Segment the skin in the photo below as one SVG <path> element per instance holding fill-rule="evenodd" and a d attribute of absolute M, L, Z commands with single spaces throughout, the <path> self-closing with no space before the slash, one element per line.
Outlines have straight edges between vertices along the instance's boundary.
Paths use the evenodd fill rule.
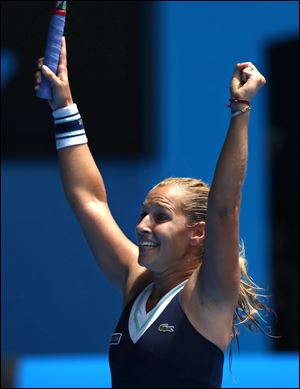
<path fill-rule="evenodd" d="M 122 293 L 124 306 L 150 283 L 154 281 L 154 287 L 147 303 L 147 310 L 153 308 L 162 297 L 177 284 L 188 278 L 181 294 L 181 305 L 187 317 L 196 330 L 225 352 L 230 341 L 232 319 L 238 299 L 240 280 L 239 257 L 239 220 L 242 188 L 246 172 L 248 153 L 248 126 L 250 110 L 231 119 L 223 146 L 217 162 L 209 195 L 206 221 L 189 228 L 181 211 L 182 195 L 179 191 L 169 187 L 157 188 L 148 194 L 143 210 L 144 214 L 136 227 L 137 240 L 153 240 L 159 242 L 159 247 L 151 249 L 141 248 L 126 237 L 118 226 L 109 209 L 104 181 L 87 144 L 73 146 L 58 150 L 58 158 L 63 187 L 68 201 L 80 225 L 97 263 L 108 280 Z M 48 68 L 42 66 L 44 59 L 39 57 L 34 89 L 38 91 L 41 80 L 41 72 L 53 82 L 53 98 L 48 101 L 51 109 L 54 110 L 74 104 L 68 79 L 66 41 L 63 37 L 57 76 Z M 242 62 L 235 65 L 230 86 L 230 97 L 250 101 L 267 81 L 251 62 Z M 232 103 L 231 111 L 235 112 L 246 107 L 244 103 Z M 205 244 L 205 254 L 201 264 L 196 253 Z M 166 218 L 159 219 L 158 213 L 166 214 Z"/>

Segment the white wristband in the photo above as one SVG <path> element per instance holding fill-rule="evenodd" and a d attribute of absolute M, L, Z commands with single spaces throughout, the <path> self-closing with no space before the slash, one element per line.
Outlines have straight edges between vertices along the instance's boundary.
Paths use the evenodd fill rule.
<path fill-rule="evenodd" d="M 60 149 L 77 145 L 84 144 L 88 143 L 88 140 L 85 134 L 75 137 L 71 137 L 63 139 L 56 139 L 56 148 L 57 150 Z"/>
<path fill-rule="evenodd" d="M 52 112 L 53 117 L 56 119 L 66 116 L 72 115 L 79 112 L 76 104 L 74 102 L 74 104 L 58 109 Z"/>
<path fill-rule="evenodd" d="M 72 104 L 72 105 L 64 107 L 54 111 L 52 114 L 54 118 L 56 141 L 56 149 L 60 149 L 81 144 L 85 144 L 88 143 L 82 120 L 77 108 L 77 104 Z"/>

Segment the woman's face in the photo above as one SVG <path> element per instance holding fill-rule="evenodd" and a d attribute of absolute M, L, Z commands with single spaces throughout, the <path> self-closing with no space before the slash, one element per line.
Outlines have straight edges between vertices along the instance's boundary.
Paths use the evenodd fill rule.
<path fill-rule="evenodd" d="M 152 190 L 148 195 L 142 207 L 140 220 L 136 227 L 136 233 L 139 249 L 139 254 L 138 263 L 143 266 L 152 271 L 164 271 L 176 263 L 183 266 L 183 259 L 190 249 L 190 240 L 191 230 L 186 224 L 186 217 L 182 214 L 181 198 L 181 194 L 178 188 L 164 186 Z"/>

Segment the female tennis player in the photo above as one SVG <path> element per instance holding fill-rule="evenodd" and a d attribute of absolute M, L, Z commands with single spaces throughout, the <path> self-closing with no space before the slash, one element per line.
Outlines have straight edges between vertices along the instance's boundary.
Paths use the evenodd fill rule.
<path fill-rule="evenodd" d="M 39 89 L 41 72 L 52 81 L 53 97 L 49 102 L 54 119 L 56 135 L 56 143 L 62 180 L 66 196 L 80 224 L 97 262 L 105 275 L 122 294 L 124 303 L 122 314 L 111 339 L 109 357 L 113 387 L 221 387 L 224 358 L 224 353 L 234 338 L 238 339 L 237 324 L 242 322 L 251 330 L 261 328 L 259 316 L 269 308 L 259 300 L 256 285 L 247 274 L 246 261 L 240 250 L 239 221 L 242 188 L 246 173 L 248 147 L 247 142 L 248 126 L 252 99 L 266 82 L 265 78 L 251 62 L 236 63 L 230 86 L 230 103 L 231 115 L 228 132 L 216 166 L 211 187 L 198 178 L 167 178 L 153 187 L 143 202 L 140 219 L 136 226 L 137 244 L 131 242 L 121 231 L 110 212 L 104 182 L 89 149 L 84 127 L 76 104 L 74 104 L 68 79 L 66 41 L 63 37 L 57 76 L 43 64 L 43 57 L 38 60 L 39 69 L 35 77 L 35 91 Z"/>

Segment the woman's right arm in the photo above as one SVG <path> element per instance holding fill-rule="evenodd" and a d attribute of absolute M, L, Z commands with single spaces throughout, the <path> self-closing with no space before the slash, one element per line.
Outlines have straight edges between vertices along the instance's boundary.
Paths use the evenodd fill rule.
<path fill-rule="evenodd" d="M 58 156 L 61 176 L 64 190 L 67 199 L 81 227 L 96 260 L 102 271 L 112 284 L 125 293 L 128 279 L 130 272 L 137 270 L 138 247 L 127 238 L 120 229 L 112 216 L 108 205 L 105 188 L 102 177 L 98 169 L 87 144 L 83 144 L 58 150 Z"/>
<path fill-rule="evenodd" d="M 89 245 L 98 264 L 106 277 L 119 289 L 127 295 L 137 277 L 146 270 L 137 264 L 138 252 L 138 247 L 127 238 L 120 229 L 112 216 L 108 205 L 105 187 L 102 177 L 87 144 L 80 144 L 73 146 L 57 149 L 61 176 L 63 185 L 67 199 L 79 222 Z M 68 79 L 66 47 L 65 37 L 63 38 L 60 59 L 57 76 L 48 68 L 43 66 L 43 57 L 37 61 L 42 73 L 52 81 L 53 89 L 53 98 L 49 102 L 50 106 L 54 112 L 62 108 L 73 105 L 73 101 Z M 36 74 L 36 83 L 35 90 L 38 90 L 41 79 L 40 70 Z"/>

